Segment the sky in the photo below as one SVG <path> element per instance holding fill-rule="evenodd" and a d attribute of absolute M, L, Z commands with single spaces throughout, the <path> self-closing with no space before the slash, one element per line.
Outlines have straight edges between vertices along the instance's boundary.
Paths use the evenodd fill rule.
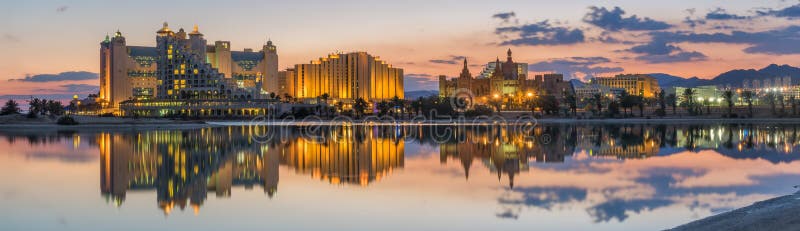
<path fill-rule="evenodd" d="M 773 63 L 800 66 L 800 2 L 787 0 L 761 1 L 742 0 L 606 1 L 577 0 L 549 1 L 461 1 L 452 0 L 366 1 L 79 1 L 46 1 L 32 0 L 6 4 L 0 11 L 0 41 L 4 48 L 0 54 L 0 84 L 0 96 L 26 98 L 30 95 L 45 95 L 58 98 L 76 94 L 83 95 L 97 91 L 99 66 L 99 44 L 105 36 L 119 30 L 126 38 L 128 45 L 154 46 L 156 32 L 166 20 L 172 29 L 183 28 L 189 30 L 197 24 L 208 41 L 229 40 L 234 51 L 249 48 L 258 50 L 269 38 L 277 45 L 281 69 L 312 60 L 333 52 L 366 51 L 404 70 L 406 91 L 438 89 L 436 75 L 458 76 L 464 58 L 468 58 L 472 75 L 479 73 L 483 65 L 498 58 L 505 59 L 506 50 L 512 49 L 515 61 L 528 63 L 531 74 L 557 72 L 571 78 L 581 79 L 625 73 L 665 73 L 686 77 L 712 78 L 723 72 L 734 69 L 759 69 Z"/>

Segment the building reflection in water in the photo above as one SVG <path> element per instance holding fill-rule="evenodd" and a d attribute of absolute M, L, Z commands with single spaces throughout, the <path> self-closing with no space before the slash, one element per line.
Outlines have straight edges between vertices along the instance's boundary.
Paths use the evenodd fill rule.
<path fill-rule="evenodd" d="M 101 190 L 104 196 L 118 205 L 123 204 L 127 190 L 157 190 L 158 206 L 168 215 L 176 206 L 183 210 L 188 204 L 197 212 L 205 200 L 209 191 L 214 192 L 217 197 L 230 197 L 232 186 L 242 186 L 246 189 L 251 189 L 256 185 L 260 186 L 268 197 L 272 198 L 278 190 L 279 165 L 287 166 L 296 172 L 336 184 L 354 184 L 365 186 L 391 173 L 394 169 L 403 167 L 404 143 L 386 129 L 374 130 L 359 129 L 350 127 L 323 131 L 319 139 L 300 136 L 298 131 L 289 128 L 281 129 L 284 134 L 288 134 L 288 140 L 275 139 L 265 143 L 255 142 L 252 138 L 255 127 L 230 127 L 183 131 L 150 131 L 133 134 L 123 134 L 102 133 L 96 136 L 100 151 L 101 175 Z"/>
<path fill-rule="evenodd" d="M 539 126 L 527 132 L 499 126 L 481 128 L 437 126 L 381 126 L 327 127 L 306 136 L 298 127 L 232 127 L 171 131 L 146 131 L 134 133 L 101 133 L 87 143 L 99 145 L 101 161 L 101 190 L 104 196 L 118 205 L 123 203 L 127 190 L 156 190 L 158 205 L 167 214 L 176 207 L 184 210 L 188 204 L 196 210 L 202 206 L 210 190 L 217 197 L 231 197 L 231 187 L 241 186 L 248 190 L 259 186 L 270 199 L 278 192 L 279 166 L 286 167 L 292 172 L 335 185 L 343 184 L 365 186 L 385 178 L 404 165 L 406 145 L 438 147 L 441 165 L 453 161 L 463 166 L 464 178 L 469 179 L 471 170 L 480 165 L 501 179 L 505 176 L 513 190 L 515 177 L 528 170 L 534 163 L 559 164 L 576 153 L 585 153 L 592 158 L 639 159 L 673 154 L 686 150 L 696 151 L 710 149 L 733 159 L 764 159 L 774 163 L 796 161 L 800 155 L 790 155 L 800 142 L 797 138 L 797 125 L 776 126 L 760 125 L 590 125 L 559 124 Z M 31 144 L 81 136 L 73 134 L 59 134 L 42 138 L 28 137 Z M 254 135 L 272 129 L 279 136 L 264 142 L 255 142 Z"/>

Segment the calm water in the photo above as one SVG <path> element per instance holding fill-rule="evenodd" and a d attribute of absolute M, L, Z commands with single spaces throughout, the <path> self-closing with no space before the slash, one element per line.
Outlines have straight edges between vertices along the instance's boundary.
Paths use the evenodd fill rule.
<path fill-rule="evenodd" d="M 317 129 L 277 127 L 225 127 L 190 130 L 98 131 L 61 132 L 0 131 L 0 175 L 0 223 L 3 230 L 142 230 L 146 229 L 207 230 L 233 229 L 322 230 L 556 230 L 654 230 L 667 228 L 776 196 L 793 193 L 792 186 L 800 183 L 799 125 L 541 125 L 525 132 L 510 128 L 418 127 L 356 127 Z"/>

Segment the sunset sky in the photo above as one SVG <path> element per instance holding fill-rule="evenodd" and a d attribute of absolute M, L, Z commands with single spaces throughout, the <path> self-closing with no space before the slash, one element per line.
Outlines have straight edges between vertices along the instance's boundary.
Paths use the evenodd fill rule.
<path fill-rule="evenodd" d="M 711 78 L 726 70 L 762 68 L 772 63 L 800 66 L 800 5 L 798 1 L 757 1 L 747 0 L 717 1 L 678 0 L 670 1 L 594 1 L 588 0 L 540 1 L 284 1 L 43 1 L 33 0 L 6 4 L 0 11 L 0 39 L 4 48 L 0 55 L 0 87 L 0 96 L 21 98 L 25 95 L 49 95 L 53 97 L 96 92 L 98 81 L 94 73 L 99 71 L 99 44 L 105 35 L 120 29 L 130 45 L 154 46 L 156 32 L 165 20 L 174 28 L 191 29 L 196 23 L 208 41 L 231 40 L 233 50 L 248 48 L 259 49 L 268 38 L 277 45 L 281 69 L 337 51 L 367 51 L 405 70 L 407 90 L 437 89 L 435 75 L 457 76 L 464 56 L 470 60 L 473 75 L 480 72 L 482 64 L 504 56 L 507 49 L 512 49 L 515 61 L 529 63 L 531 72 L 556 72 L 581 79 L 618 73 L 666 73 L 687 77 Z M 80 71 L 89 73 L 58 73 Z"/>

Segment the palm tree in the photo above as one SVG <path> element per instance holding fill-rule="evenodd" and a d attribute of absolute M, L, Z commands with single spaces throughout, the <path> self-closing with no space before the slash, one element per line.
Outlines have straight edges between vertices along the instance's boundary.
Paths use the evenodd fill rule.
<path fill-rule="evenodd" d="M 594 103 L 596 104 L 597 112 L 598 110 L 598 115 L 601 115 L 602 113 L 602 98 L 603 98 L 602 94 L 598 93 L 593 95 L 594 101 Z"/>
<path fill-rule="evenodd" d="M 413 107 L 414 113 L 415 115 L 419 115 L 419 112 L 420 114 L 422 110 L 423 102 L 422 104 L 423 99 L 424 98 L 420 97 L 416 100 L 414 100 L 411 104 L 412 109 Z"/>
<path fill-rule="evenodd" d="M 747 103 L 748 104 L 749 116 L 752 117 L 753 115 L 753 110 L 752 105 L 753 107 L 753 92 L 748 90 L 749 91 L 743 91 L 741 95 Z"/>
<path fill-rule="evenodd" d="M 405 111 L 405 107 L 404 102 L 403 100 L 396 96 L 394 96 L 391 101 L 394 108 L 398 108 L 401 110 L 400 115 L 402 116 Z M 392 112 L 396 111 L 393 108 Z"/>
<path fill-rule="evenodd" d="M 319 108 L 323 108 L 323 110 L 320 110 L 320 115 L 321 114 L 322 114 L 321 112 L 327 112 L 327 102 L 330 96 L 328 93 L 325 93 L 319 96 L 317 101 L 318 105 Z M 322 104 L 324 101 L 325 105 L 323 106 Z"/>
<path fill-rule="evenodd" d="M 293 97 L 289 94 L 287 93 L 284 94 L 284 98 L 285 98 L 287 103 L 291 101 Z"/>
<path fill-rule="evenodd" d="M 20 110 L 19 105 L 16 101 L 10 99 L 10 100 L 7 101 L 0 111 L 0 115 L 6 115 L 15 114 L 19 114 Z"/>
<path fill-rule="evenodd" d="M 672 106 L 673 115 L 677 114 L 676 113 L 677 102 L 677 98 L 675 94 L 671 93 L 666 97 L 666 99 L 667 103 Z"/>
<path fill-rule="evenodd" d="M 775 94 L 771 92 L 769 92 L 764 96 L 765 100 L 769 103 L 771 110 L 772 114 L 775 115 L 776 113 L 776 109 Z"/>
<path fill-rule="evenodd" d="M 355 114 L 358 117 L 364 113 L 362 112 L 366 109 L 367 105 L 367 102 L 362 98 L 360 97 L 356 99 L 354 104 L 353 107 L 355 111 L 354 115 Z"/>
<path fill-rule="evenodd" d="M 339 110 L 339 112 L 343 111 L 344 106 L 344 102 L 343 101 L 340 101 L 336 102 L 335 106 L 338 112 Z"/>
<path fill-rule="evenodd" d="M 683 94 L 685 101 L 685 106 L 689 109 L 687 109 L 692 115 L 695 114 L 694 109 L 694 96 L 695 92 L 690 88 L 686 88 L 683 93 Z"/>
<path fill-rule="evenodd" d="M 640 117 L 644 117 L 643 113 L 645 105 L 645 100 L 643 96 L 635 96 L 635 101 L 640 111 Z"/>
<path fill-rule="evenodd" d="M 666 113 L 666 101 L 663 89 L 661 89 L 657 94 L 657 98 L 659 105 L 659 112 L 661 116 L 665 115 Z"/>
<path fill-rule="evenodd" d="M 733 93 L 731 90 L 727 90 L 723 93 L 723 97 L 727 103 L 728 107 L 728 117 L 731 117 L 732 115 L 732 110 L 734 105 L 733 98 Z"/>
<path fill-rule="evenodd" d="M 566 100 L 569 107 L 573 116 L 576 116 L 577 112 L 577 98 L 572 94 L 567 94 L 566 96 Z"/>

